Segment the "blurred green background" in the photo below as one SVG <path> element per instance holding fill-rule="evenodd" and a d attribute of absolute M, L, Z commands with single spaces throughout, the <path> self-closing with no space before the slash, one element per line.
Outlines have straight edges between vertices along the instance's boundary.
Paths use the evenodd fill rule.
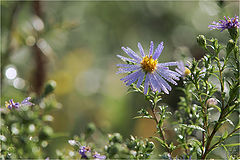
<path fill-rule="evenodd" d="M 124 76 L 115 74 L 117 70 L 116 64 L 122 62 L 115 56 L 119 54 L 124 55 L 121 46 L 127 46 L 138 52 L 137 43 L 141 42 L 145 51 L 149 49 L 150 40 L 154 40 L 155 46 L 163 40 L 165 48 L 159 59 L 160 62 L 175 61 L 180 60 L 184 56 L 199 59 L 204 55 L 204 51 L 196 44 L 196 35 L 205 34 L 207 38 L 216 37 L 221 42 L 226 42 L 227 31 L 220 33 L 216 31 L 209 31 L 208 26 L 212 21 L 216 21 L 225 15 L 231 17 L 239 14 L 239 2 L 221 1 L 216 2 L 198 1 L 120 1 L 95 2 L 87 1 L 62 1 L 56 2 L 52 1 L 14 2 L 1 1 L 2 16 L 1 33 L 1 86 L 2 94 L 1 103 L 11 98 L 21 101 L 25 96 L 40 94 L 46 81 L 51 79 L 57 81 L 56 97 L 62 106 L 61 110 L 53 113 L 55 118 L 52 126 L 55 131 L 66 133 L 70 136 L 81 133 L 89 122 L 93 122 L 104 132 L 118 132 L 128 138 L 130 134 L 145 137 L 151 136 L 155 130 L 154 124 L 147 120 L 132 120 L 140 108 L 147 105 L 142 95 L 132 93 L 127 95 L 127 88 L 119 79 Z M 178 96 L 182 94 L 175 87 L 169 96 L 163 96 L 163 102 L 168 104 L 172 111 L 177 109 Z M 67 143 L 64 138 L 51 143 L 58 145 Z M 172 136 L 173 132 L 170 129 L 167 135 Z"/>

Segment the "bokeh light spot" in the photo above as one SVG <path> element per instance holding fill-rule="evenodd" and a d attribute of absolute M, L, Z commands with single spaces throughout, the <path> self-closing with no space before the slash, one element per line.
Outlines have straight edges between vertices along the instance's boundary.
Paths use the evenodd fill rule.
<path fill-rule="evenodd" d="M 36 42 L 35 37 L 31 36 L 28 36 L 26 40 L 26 44 L 29 46 L 33 46 Z"/>
<path fill-rule="evenodd" d="M 44 29 L 44 24 L 42 20 L 38 17 L 34 17 L 32 23 L 33 27 L 38 31 L 40 31 Z"/>
<path fill-rule="evenodd" d="M 16 78 L 13 82 L 13 86 L 18 89 L 23 89 L 25 86 L 25 80 L 21 78 Z"/>
<path fill-rule="evenodd" d="M 11 80 L 15 78 L 16 78 L 17 74 L 17 70 L 13 67 L 8 67 L 10 68 L 7 68 L 5 73 L 6 77 L 6 78 Z"/>

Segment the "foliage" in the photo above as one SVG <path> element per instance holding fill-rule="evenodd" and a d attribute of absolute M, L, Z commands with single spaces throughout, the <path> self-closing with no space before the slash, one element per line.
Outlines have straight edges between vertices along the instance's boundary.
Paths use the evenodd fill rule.
<path fill-rule="evenodd" d="M 33 98 L 34 106 L 21 106 L 20 108 L 16 109 L 1 108 L 1 152 L 2 158 L 10 159 L 27 158 L 31 157 L 32 158 L 42 158 L 46 157 L 44 151 L 46 151 L 50 139 L 57 136 L 50 125 L 54 118 L 50 113 L 54 110 L 59 109 L 60 106 L 52 93 L 55 87 L 55 85 L 53 81 L 48 82 L 45 87 L 44 93 L 41 97 L 37 98 Z"/>
<path fill-rule="evenodd" d="M 221 41 L 214 37 L 201 35 L 197 36 L 196 43 L 202 48 L 201 52 L 205 55 L 200 59 L 192 59 L 185 63 L 184 58 L 176 62 L 158 63 L 158 59 L 163 49 L 162 41 L 154 52 L 153 41 L 150 46 L 150 55 L 144 54 L 142 45 L 138 44 L 140 51 L 141 57 L 129 48 L 122 48 L 132 59 L 117 55 L 128 64 L 118 64 L 120 68 L 118 73 L 129 73 L 122 79 L 129 86 L 128 93 L 137 93 L 146 101 L 145 106 L 139 110 L 133 120 L 142 119 L 153 123 L 157 132 L 146 138 L 134 136 L 124 136 L 119 133 L 106 133 L 104 128 L 96 127 L 94 123 L 89 123 L 84 131 L 68 135 L 53 130 L 54 113 L 62 107 L 55 97 L 56 82 L 52 80 L 45 83 L 46 78 L 45 61 L 51 54 L 52 50 L 44 39 L 49 34 L 43 30 L 44 26 L 49 29 L 51 23 L 44 25 L 40 2 L 27 3 L 34 8 L 33 24 L 38 23 L 41 27 L 32 26 L 32 31 L 26 40 L 20 31 L 13 32 L 14 16 L 22 6 L 17 3 L 5 3 L 2 5 L 13 6 L 13 15 L 9 15 L 9 24 L 4 25 L 5 30 L 10 26 L 9 32 L 5 35 L 6 46 L 3 54 L 4 62 L 1 66 L 2 72 L 10 61 L 10 55 L 14 50 L 14 42 L 20 39 L 20 47 L 25 40 L 28 47 L 33 49 L 36 63 L 36 72 L 34 72 L 33 81 L 29 86 L 32 93 L 30 93 L 32 106 L 26 106 L 21 103 L 15 103 L 7 98 L 19 99 L 10 95 L 1 98 L 1 102 L 10 100 L 5 107 L 1 106 L 0 110 L 1 114 L 1 159 L 47 159 L 51 158 L 64 159 L 166 159 L 201 159 L 216 158 L 239 159 L 239 131 L 240 127 L 238 118 L 240 101 L 239 94 L 240 84 L 239 67 L 239 25 L 237 16 L 216 22 L 209 26 L 210 29 L 218 29 L 228 31 L 228 37 L 225 37 L 225 41 Z M 178 89 L 182 93 L 175 111 L 164 101 L 170 91 L 175 89 L 168 82 L 176 84 Z M 65 144 L 54 148 L 55 153 L 49 153 L 51 141 L 63 136 Z M 226 156 L 217 155 L 217 150 L 224 151 Z M 156 69 L 161 65 L 165 70 L 165 74 Z M 21 96 L 30 94 L 22 90 Z M 131 77 L 135 72 L 136 68 L 140 73 Z M 15 41 L 11 42 L 10 38 L 15 36 Z M 221 6 L 226 2 L 222 1 L 218 4 Z M 94 100 L 87 99 L 86 104 Z M 69 97 L 61 96 L 61 100 Z M 67 63 L 72 63 L 74 57 Z M 95 79 L 95 73 L 90 79 Z M 87 63 L 91 57 L 87 57 Z M 95 104 L 99 102 L 96 98 Z M 78 59 L 75 64 L 79 64 Z"/>

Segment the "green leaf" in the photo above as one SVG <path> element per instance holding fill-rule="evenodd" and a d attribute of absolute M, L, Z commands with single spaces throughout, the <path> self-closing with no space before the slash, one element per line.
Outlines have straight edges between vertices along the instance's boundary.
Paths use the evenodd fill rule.
<path fill-rule="evenodd" d="M 240 143 L 235 143 L 231 144 L 226 144 L 223 146 L 229 147 L 240 146 Z"/>
<path fill-rule="evenodd" d="M 222 139 L 226 139 L 228 135 L 228 131 L 226 130 L 223 135 L 222 138 Z"/>
<path fill-rule="evenodd" d="M 163 147 L 168 148 L 167 144 L 161 139 L 158 137 L 149 137 L 156 140 L 157 140 Z"/>
<path fill-rule="evenodd" d="M 181 126 L 193 129 L 196 129 L 202 131 L 206 131 L 204 129 L 199 126 L 194 125 L 180 124 Z"/>
<path fill-rule="evenodd" d="M 149 115 L 150 116 L 137 116 L 132 119 L 139 119 L 143 118 L 144 119 L 153 119 L 153 117 Z"/>
<path fill-rule="evenodd" d="M 232 101 L 234 101 L 234 100 L 238 95 L 239 90 L 240 86 L 239 83 L 236 83 L 230 86 L 229 98 L 230 97 L 228 101 L 228 105 L 229 103 L 231 105 Z"/>
<path fill-rule="evenodd" d="M 191 139 L 188 141 L 192 142 L 190 143 L 196 147 L 198 147 L 202 150 L 201 144 L 202 146 L 201 142 L 196 139 Z"/>
<path fill-rule="evenodd" d="M 230 119 L 226 119 L 226 120 L 230 125 L 234 126 L 234 124 Z"/>
<path fill-rule="evenodd" d="M 211 106 L 216 108 L 219 112 L 221 112 L 221 108 L 216 105 L 211 105 Z"/>
<path fill-rule="evenodd" d="M 169 146 L 169 147 L 171 150 L 172 151 L 177 147 L 175 146 L 174 145 L 172 141 L 170 145 Z"/>
<path fill-rule="evenodd" d="M 225 145 L 222 144 L 221 146 L 223 147 L 226 152 L 227 156 L 227 159 L 229 159 L 229 153 Z"/>

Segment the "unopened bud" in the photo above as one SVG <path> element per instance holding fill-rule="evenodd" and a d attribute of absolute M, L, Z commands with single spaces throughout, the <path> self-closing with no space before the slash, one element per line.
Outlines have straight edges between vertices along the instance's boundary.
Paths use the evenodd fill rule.
<path fill-rule="evenodd" d="M 190 74 L 192 72 L 186 67 L 185 66 L 184 76 L 186 76 Z"/>
<path fill-rule="evenodd" d="M 153 142 L 147 142 L 146 147 L 147 150 L 151 152 L 151 150 L 152 152 L 155 146 Z"/>
<path fill-rule="evenodd" d="M 44 94 L 43 95 L 45 96 L 51 93 L 55 90 L 56 86 L 56 82 L 53 80 L 49 80 L 51 81 L 48 81 L 46 85 L 44 90 Z"/>
<path fill-rule="evenodd" d="M 238 32 L 238 28 L 236 27 L 232 28 L 229 28 L 228 31 L 231 37 L 234 41 L 236 41 L 239 35 Z"/>
<path fill-rule="evenodd" d="M 217 105 L 217 103 L 218 103 L 216 98 L 211 98 L 207 100 L 206 104 L 209 106 Z"/>
<path fill-rule="evenodd" d="M 235 45 L 234 41 L 233 41 L 231 38 L 228 42 L 226 49 L 227 54 L 227 58 L 229 56 L 230 52 L 234 49 Z"/>
<path fill-rule="evenodd" d="M 206 48 L 206 39 L 204 35 L 199 35 L 197 38 L 197 42 L 201 47 Z"/>
<path fill-rule="evenodd" d="M 121 143 L 122 141 L 122 136 L 118 133 L 114 133 L 114 134 L 109 136 L 110 141 L 111 141 L 115 143 Z"/>
<path fill-rule="evenodd" d="M 96 126 L 92 123 L 89 123 L 87 126 L 86 131 L 87 136 L 88 135 L 92 135 L 95 131 L 96 130 Z"/>
<path fill-rule="evenodd" d="M 73 146 L 77 144 L 75 140 L 68 140 L 68 143 Z"/>

